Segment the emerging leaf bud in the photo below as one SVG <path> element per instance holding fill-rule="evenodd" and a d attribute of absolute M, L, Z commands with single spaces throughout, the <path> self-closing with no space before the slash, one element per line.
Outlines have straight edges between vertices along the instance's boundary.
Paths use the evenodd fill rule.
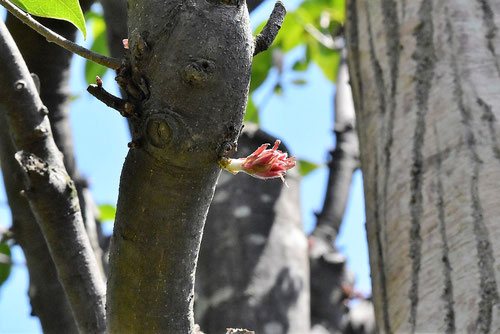
<path fill-rule="evenodd" d="M 219 161 L 219 165 L 224 169 L 234 174 L 236 174 L 241 171 L 257 178 L 264 179 L 280 178 L 284 182 L 284 176 L 288 170 L 294 167 L 296 163 L 294 157 L 288 157 L 288 154 L 279 150 L 280 140 L 276 140 L 273 147 L 270 149 L 267 148 L 271 145 L 267 143 L 262 145 L 246 158 L 233 159 L 227 158 L 223 158 Z"/>
<path fill-rule="evenodd" d="M 103 83 L 102 79 L 98 76 L 96 76 L 96 83 L 99 88 L 102 88 L 103 84 Z"/>
<path fill-rule="evenodd" d="M 129 49 L 129 40 L 127 39 L 123 39 L 122 41 L 124 49 Z"/>

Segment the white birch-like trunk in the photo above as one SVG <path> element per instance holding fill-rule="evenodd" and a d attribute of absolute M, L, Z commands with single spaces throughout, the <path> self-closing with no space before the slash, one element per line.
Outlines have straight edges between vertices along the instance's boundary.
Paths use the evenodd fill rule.
<path fill-rule="evenodd" d="M 374 300 L 379 331 L 383 333 L 440 332 L 499 333 L 500 326 L 500 124 L 500 0 L 463 0 L 449 1 L 427 0 L 349 0 L 348 4 L 346 36 L 348 40 L 350 72 L 357 116 L 366 199 L 367 222 Z"/>

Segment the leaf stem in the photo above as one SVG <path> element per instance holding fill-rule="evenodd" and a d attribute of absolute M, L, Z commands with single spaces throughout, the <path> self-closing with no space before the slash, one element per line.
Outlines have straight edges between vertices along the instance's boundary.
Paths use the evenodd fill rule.
<path fill-rule="evenodd" d="M 73 42 L 67 39 L 44 26 L 36 20 L 29 14 L 16 7 L 10 0 L 0 0 L 0 4 L 6 8 L 9 12 L 31 28 L 46 38 L 48 42 L 54 43 L 65 49 L 82 57 L 104 66 L 108 68 L 116 70 L 121 66 L 121 60 L 96 53 Z"/>

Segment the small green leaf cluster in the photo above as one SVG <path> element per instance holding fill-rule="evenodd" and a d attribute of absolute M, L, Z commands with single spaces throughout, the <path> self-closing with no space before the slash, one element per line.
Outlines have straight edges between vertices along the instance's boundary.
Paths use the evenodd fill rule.
<path fill-rule="evenodd" d="M 251 95 L 266 81 L 272 68 L 276 69 L 278 73 L 278 79 L 273 86 L 273 94 L 279 95 L 283 94 L 283 88 L 282 79 L 284 72 L 288 70 L 300 76 L 293 79 L 289 82 L 295 85 L 306 85 L 308 81 L 299 74 L 306 72 L 312 62 L 318 66 L 327 79 L 334 82 L 336 78 L 341 58 L 341 51 L 334 49 L 333 45 L 328 45 L 328 42 L 333 42 L 335 37 L 341 36 L 345 20 L 345 0 L 304 0 L 296 10 L 288 12 L 276 39 L 270 49 L 257 55 L 254 59 L 252 67 L 252 74 L 250 88 L 250 95 L 244 121 L 259 124 L 259 109 Z M 323 165 L 299 159 L 297 163 L 299 174 L 304 177 Z M 290 70 L 283 67 L 283 57 L 296 48 L 304 48 L 302 56 L 295 60 Z M 264 22 L 256 29 L 256 33 L 261 31 L 266 22 Z"/>
<path fill-rule="evenodd" d="M 341 50 L 335 50 L 326 42 L 332 42 L 335 36 L 341 35 L 345 19 L 345 0 L 304 0 L 296 10 L 287 13 L 281 29 L 275 41 L 269 50 L 258 55 L 254 58 L 250 88 L 250 96 L 245 121 L 259 124 L 258 109 L 252 98 L 252 93 L 260 87 L 268 77 L 270 71 L 273 67 L 277 69 L 279 77 L 273 88 L 275 94 L 282 94 L 283 87 L 281 79 L 284 69 L 282 56 L 297 48 L 303 47 L 304 51 L 302 57 L 296 60 L 291 70 L 298 73 L 306 71 L 311 63 L 316 64 L 330 81 L 334 82 L 336 77 L 341 58 Z M 308 82 L 303 78 L 294 78 L 291 83 L 297 85 L 303 85 Z M 265 24 L 265 21 L 255 31 L 260 32 Z"/>
<path fill-rule="evenodd" d="M 114 205 L 108 204 L 102 204 L 98 206 L 99 212 L 98 220 L 102 221 L 113 221 L 115 220 L 116 212 L 116 208 Z"/>
<path fill-rule="evenodd" d="M 322 165 L 305 160 L 301 159 L 299 159 L 298 161 L 297 159 L 297 164 L 299 173 L 301 176 L 305 176 L 309 174 L 315 170 L 321 167 L 322 167 Z"/>

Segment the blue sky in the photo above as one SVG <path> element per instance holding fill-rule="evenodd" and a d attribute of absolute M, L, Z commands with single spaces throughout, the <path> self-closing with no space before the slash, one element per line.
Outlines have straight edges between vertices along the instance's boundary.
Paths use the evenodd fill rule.
<path fill-rule="evenodd" d="M 297 74 L 285 74 L 283 81 L 283 95 L 271 97 L 269 101 L 265 101 L 276 77 L 276 73 L 271 73 L 268 79 L 254 95 L 256 105 L 265 104 L 260 115 L 262 128 L 278 138 L 282 139 L 296 157 L 319 163 L 326 163 L 329 150 L 334 146 L 333 129 L 333 105 L 334 87 L 323 75 L 317 67 L 311 66 L 309 70 L 300 76 L 307 78 L 307 85 L 298 86 L 291 83 L 293 79 L 297 78 Z M 92 193 L 98 203 L 116 203 L 121 166 L 127 153 L 128 131 L 125 121 L 117 112 L 106 107 L 96 100 L 85 91 L 86 86 L 83 75 L 84 61 L 76 56 L 72 66 L 71 90 L 73 94 L 78 97 L 71 107 L 71 121 L 74 137 L 77 160 L 80 171 L 89 179 Z M 366 293 L 371 290 L 370 283 L 365 226 L 364 203 L 361 172 L 356 172 L 354 177 L 347 209 L 336 246 L 347 256 L 349 268 L 357 275 L 356 288 Z M 8 280 L 0 289 L 0 333 L 41 333 L 38 319 L 29 316 L 31 310 L 27 296 L 28 278 L 23 256 L 18 246 L 14 248 L 14 265 L 12 273 Z M 302 215 L 305 231 L 309 232 L 315 224 L 314 212 L 321 211 L 328 173 L 324 166 L 304 178 L 301 185 Z M 0 225 L 9 226 L 11 218 L 6 202 L 4 190 L 0 186 Z M 255 26 L 266 17 L 274 4 L 267 2 L 252 17 Z M 103 79 L 105 87 L 109 90 L 116 93 L 113 77 L 109 72 Z M 299 56 L 302 51 L 298 49 L 285 58 L 285 67 L 290 67 L 295 57 Z M 287 7 L 292 8 L 300 1 L 288 1 Z M 110 232 L 112 225 L 106 224 L 105 228 Z"/>

